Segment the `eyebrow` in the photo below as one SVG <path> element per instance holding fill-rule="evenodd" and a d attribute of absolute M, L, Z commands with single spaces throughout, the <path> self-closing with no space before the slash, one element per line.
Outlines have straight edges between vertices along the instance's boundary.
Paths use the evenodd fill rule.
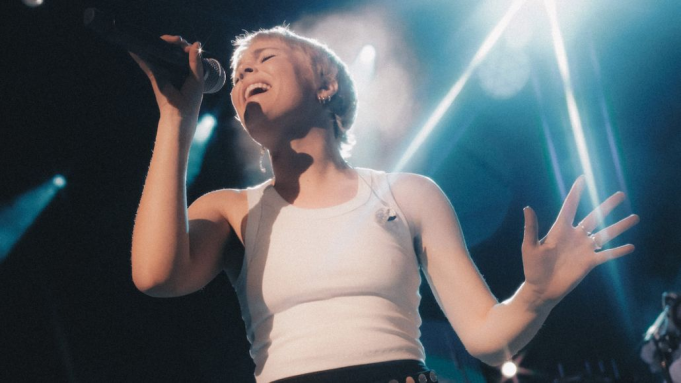
<path fill-rule="evenodd" d="M 260 48 L 259 48 L 253 51 L 248 55 L 256 58 L 260 56 L 263 51 L 268 50 L 276 50 L 281 51 L 282 49 L 278 47 L 272 46 L 268 46 Z M 236 73 L 241 65 L 243 65 L 241 63 L 246 55 L 244 53 L 239 60 L 239 65 L 237 65 L 234 69 L 232 73 Z M 233 81 L 237 78 L 233 75 L 231 76 Z"/>
<path fill-rule="evenodd" d="M 264 47 L 255 50 L 251 52 L 250 56 L 253 57 L 258 57 L 263 51 L 272 49 L 281 51 L 281 48 L 275 47 Z"/>

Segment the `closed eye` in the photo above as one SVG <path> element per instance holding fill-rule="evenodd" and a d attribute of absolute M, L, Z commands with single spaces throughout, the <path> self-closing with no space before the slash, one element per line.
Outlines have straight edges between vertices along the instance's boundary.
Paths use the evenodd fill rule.
<path fill-rule="evenodd" d="M 264 57 L 261 62 L 264 62 L 276 56 L 274 55 L 270 55 L 265 57 Z"/>

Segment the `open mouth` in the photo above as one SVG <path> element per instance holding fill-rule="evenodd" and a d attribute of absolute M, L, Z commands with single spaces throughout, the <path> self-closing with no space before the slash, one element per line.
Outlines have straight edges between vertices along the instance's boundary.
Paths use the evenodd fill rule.
<path fill-rule="evenodd" d="M 250 97 L 263 93 L 267 92 L 271 87 L 270 85 L 265 83 L 259 82 L 260 83 L 255 83 L 248 86 L 244 94 L 244 98 L 247 99 Z"/>

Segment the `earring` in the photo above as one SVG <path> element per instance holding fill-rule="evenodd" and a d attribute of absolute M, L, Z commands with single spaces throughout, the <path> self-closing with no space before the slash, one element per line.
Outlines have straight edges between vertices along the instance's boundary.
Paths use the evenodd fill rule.
<path fill-rule="evenodd" d="M 266 149 L 262 146 L 261 145 L 260 150 L 259 168 L 262 174 L 266 173 L 266 170 L 264 166 L 264 158 L 266 153 Z"/>
<path fill-rule="evenodd" d="M 323 105 L 324 105 L 331 101 L 331 96 L 325 97 L 321 96 L 323 95 L 318 95 L 318 102 Z"/>

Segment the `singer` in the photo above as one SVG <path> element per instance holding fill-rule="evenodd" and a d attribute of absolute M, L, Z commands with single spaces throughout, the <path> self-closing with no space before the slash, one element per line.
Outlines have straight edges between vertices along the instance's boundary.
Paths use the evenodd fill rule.
<path fill-rule="evenodd" d="M 593 234 L 602 219 L 626 198 L 620 193 L 613 194 L 575 226 L 575 214 L 585 183 L 582 176 L 575 181 L 552 228 L 544 238 L 538 238 L 537 218 L 531 207 L 524 208 L 525 230 L 521 247 L 525 279 L 513 296 L 500 303 L 491 293 L 468 254 L 454 209 L 438 186 L 428 178 L 413 174 L 396 174 L 351 167 L 342 156 L 352 143 L 349 133 L 357 111 L 356 91 L 346 65 L 323 44 L 297 35 L 283 26 L 238 37 L 232 59 L 232 103 L 245 130 L 270 155 L 275 177 L 260 185 L 243 190 L 221 190 L 206 194 L 187 208 L 185 178 L 188 154 L 202 100 L 203 76 L 199 43 L 190 44 L 178 37 L 162 36 L 165 41 L 182 47 L 188 54 L 191 73 L 180 88 L 174 87 L 145 61 L 133 55 L 150 80 L 160 111 L 156 142 L 133 231 L 132 275 L 138 289 L 153 297 L 181 296 L 201 289 L 219 273 L 226 272 L 239 298 L 259 382 L 437 382 L 436 374 L 424 365 L 425 355 L 419 339 L 419 269 L 423 270 L 438 302 L 468 351 L 487 364 L 502 364 L 532 339 L 554 306 L 596 266 L 634 251 L 632 244 L 606 249 L 600 248 L 636 224 L 639 218 L 634 214 Z"/>

